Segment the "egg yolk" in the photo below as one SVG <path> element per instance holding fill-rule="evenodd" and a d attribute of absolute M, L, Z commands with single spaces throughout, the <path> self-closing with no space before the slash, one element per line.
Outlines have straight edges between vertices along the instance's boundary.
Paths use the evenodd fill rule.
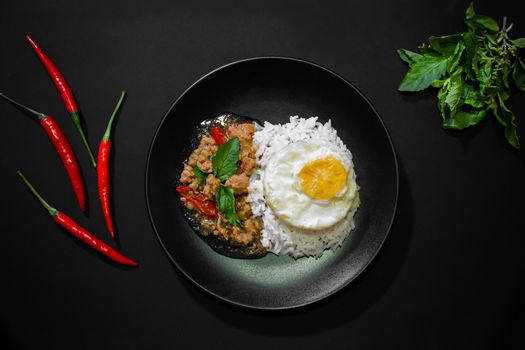
<path fill-rule="evenodd" d="M 301 188 L 304 193 L 310 197 L 317 200 L 327 200 L 334 197 L 345 187 L 347 180 L 347 173 L 341 161 L 331 156 L 328 157 L 314 160 L 308 162 L 303 166 L 298 175 Z"/>

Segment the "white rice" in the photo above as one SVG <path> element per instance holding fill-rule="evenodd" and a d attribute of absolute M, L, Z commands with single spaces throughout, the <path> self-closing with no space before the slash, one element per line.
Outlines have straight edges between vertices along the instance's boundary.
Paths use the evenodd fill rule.
<path fill-rule="evenodd" d="M 283 254 L 298 258 L 305 256 L 320 257 L 326 249 L 335 249 L 339 247 L 355 226 L 353 217 L 359 205 L 359 194 L 355 197 L 353 205 L 347 216 L 343 220 L 327 230 L 315 233 L 305 232 L 287 225 L 276 217 L 270 207 L 265 203 L 263 186 L 265 169 L 271 156 L 293 142 L 311 140 L 328 142 L 341 152 L 348 154 L 351 163 L 352 157 L 350 152 L 342 141 L 337 135 L 337 131 L 331 126 L 331 120 L 324 124 L 317 122 L 317 116 L 306 119 L 291 115 L 289 123 L 282 125 L 265 122 L 263 127 L 259 127 L 254 136 L 254 143 L 257 148 L 256 156 L 260 167 L 251 177 L 248 189 L 249 193 L 247 200 L 251 205 L 253 214 L 262 218 L 263 223 L 262 238 L 262 244 L 267 250 L 276 254 Z"/>

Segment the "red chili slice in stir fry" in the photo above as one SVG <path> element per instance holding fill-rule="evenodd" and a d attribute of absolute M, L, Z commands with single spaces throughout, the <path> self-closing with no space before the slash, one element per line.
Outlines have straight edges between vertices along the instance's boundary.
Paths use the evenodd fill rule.
<path fill-rule="evenodd" d="M 206 216 L 212 218 L 217 217 L 218 211 L 217 207 L 213 201 L 207 199 L 203 196 L 192 192 L 191 188 L 184 186 L 177 186 L 176 189 L 180 195 L 193 205 L 201 212 Z"/>
<path fill-rule="evenodd" d="M 210 132 L 216 144 L 219 146 L 228 141 L 228 139 L 226 135 L 222 129 L 217 125 L 215 125 L 211 127 Z"/>

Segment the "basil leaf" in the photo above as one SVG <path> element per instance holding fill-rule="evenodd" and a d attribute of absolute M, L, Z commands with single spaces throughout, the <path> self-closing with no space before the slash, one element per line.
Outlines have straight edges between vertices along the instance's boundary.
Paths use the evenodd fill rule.
<path fill-rule="evenodd" d="M 474 5 L 473 7 L 473 2 L 471 2 L 468 7 L 466 11 L 465 17 L 466 19 L 470 19 L 475 16 Z"/>
<path fill-rule="evenodd" d="M 441 36 L 432 36 L 429 38 L 429 42 L 432 48 L 439 53 L 445 56 L 451 56 L 455 53 L 456 47 L 462 39 L 462 34 L 451 34 L 453 35 Z"/>
<path fill-rule="evenodd" d="M 487 16 L 480 15 L 476 15 L 472 17 L 472 18 L 465 21 L 466 23 L 471 29 L 481 31 L 498 32 L 499 30 L 499 26 L 496 21 L 492 18 Z"/>
<path fill-rule="evenodd" d="M 480 88 L 483 94 L 485 90 L 490 84 L 492 73 L 492 66 L 493 60 L 485 59 L 484 59 L 478 73 L 477 78 L 480 84 Z"/>
<path fill-rule="evenodd" d="M 505 127 L 504 133 L 509 143 L 515 148 L 519 148 L 519 142 L 518 137 L 516 132 L 515 117 L 513 113 L 506 107 L 502 99 L 498 94 L 495 98 L 491 98 L 488 104 L 494 115 L 500 124 Z"/>
<path fill-rule="evenodd" d="M 462 70 L 460 68 L 451 76 L 450 81 L 450 89 L 445 99 L 445 104 L 447 105 L 450 115 L 453 116 L 455 115 L 463 94 L 463 81 L 461 75 Z"/>
<path fill-rule="evenodd" d="M 471 79 L 475 79 L 473 73 L 477 73 L 478 69 L 477 68 L 477 55 L 476 57 L 477 45 L 476 38 L 472 32 L 463 33 L 463 41 L 465 45 L 466 53 L 466 58 L 464 66 L 467 76 Z"/>
<path fill-rule="evenodd" d="M 525 48 L 525 38 L 518 38 L 520 39 L 511 40 L 512 43 L 518 48 Z"/>
<path fill-rule="evenodd" d="M 465 44 L 461 41 L 459 41 L 454 49 L 454 51 L 452 55 L 449 60 L 447 68 L 447 72 L 452 73 L 458 66 L 462 56 L 463 52 L 465 49 Z"/>
<path fill-rule="evenodd" d="M 224 181 L 228 179 L 237 172 L 237 164 L 239 157 L 239 142 L 238 138 L 233 138 L 221 145 L 218 149 L 215 155 L 211 158 L 212 162 L 213 173 L 220 181 Z"/>
<path fill-rule="evenodd" d="M 425 55 L 414 63 L 401 82 L 399 86 L 399 91 L 420 91 L 430 86 L 435 79 L 440 79 L 445 72 L 448 64 L 448 58 L 441 56 Z"/>
<path fill-rule="evenodd" d="M 205 185 L 208 174 L 200 169 L 198 166 L 193 166 L 193 170 L 195 178 L 197 179 L 201 187 Z"/>
<path fill-rule="evenodd" d="M 398 49 L 397 52 L 400 58 L 405 62 L 409 64 L 409 66 L 412 66 L 414 62 L 418 60 L 423 56 L 419 54 L 405 49 Z"/>
<path fill-rule="evenodd" d="M 466 106 L 462 106 L 453 117 L 446 118 L 443 122 L 443 128 L 448 129 L 456 129 L 460 130 L 476 124 L 483 119 L 486 115 L 486 109 L 470 108 Z"/>
<path fill-rule="evenodd" d="M 467 83 L 466 82 L 463 86 L 463 96 L 462 96 L 464 104 L 466 104 L 476 108 L 482 108 L 485 104 L 485 99 L 483 95 L 476 89 L 471 85 Z"/>
<path fill-rule="evenodd" d="M 239 227 L 243 227 L 243 226 L 236 212 L 235 207 L 235 201 L 234 192 L 233 188 L 223 185 L 221 185 L 216 195 L 216 202 L 218 206 L 219 210 L 223 215 L 225 219 L 233 225 Z"/>
<path fill-rule="evenodd" d="M 437 79 L 439 80 L 434 80 L 431 85 L 431 86 L 436 88 L 440 88 L 444 85 L 447 80 L 445 79 L 446 80 Z"/>
<path fill-rule="evenodd" d="M 496 21 L 490 17 L 481 15 L 476 15 L 474 9 L 473 3 L 470 4 L 466 11 L 465 18 L 465 22 L 470 29 L 474 31 L 477 30 L 482 31 L 489 30 L 487 31 L 497 32 L 499 31 L 499 27 Z"/>
<path fill-rule="evenodd" d="M 438 92 L 438 107 L 441 115 L 443 119 L 445 119 L 446 113 L 446 98 L 449 92 L 450 81 L 448 78 Z"/>
<path fill-rule="evenodd" d="M 517 58 L 514 64 L 514 67 L 512 76 L 515 84 L 520 90 L 525 91 L 525 65 L 521 59 Z"/>
<path fill-rule="evenodd" d="M 517 133 L 515 121 L 515 116 L 505 105 L 503 101 L 498 94 L 499 107 L 497 110 L 498 115 L 497 116 L 498 121 L 505 127 L 504 133 L 507 140 L 514 148 L 519 149 L 520 145 L 519 139 Z"/>
<path fill-rule="evenodd" d="M 509 95 L 510 90 L 510 86 L 508 78 L 510 73 L 510 66 L 508 65 L 503 65 L 501 68 L 501 74 L 498 78 L 498 84 L 502 90 L 503 91 L 508 95 Z"/>
<path fill-rule="evenodd" d="M 438 93 L 438 107 L 444 123 L 449 118 L 454 116 L 458 108 L 461 104 L 461 100 L 464 94 L 464 83 L 461 75 L 462 71 L 460 67 L 450 78 L 445 80 L 441 88 Z"/>

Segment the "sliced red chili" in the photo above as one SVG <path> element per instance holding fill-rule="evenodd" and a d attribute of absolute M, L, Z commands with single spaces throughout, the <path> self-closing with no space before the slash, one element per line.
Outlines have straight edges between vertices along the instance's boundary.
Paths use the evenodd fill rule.
<path fill-rule="evenodd" d="M 193 192 L 189 187 L 183 186 L 177 186 L 176 189 L 180 195 L 193 205 L 201 212 L 206 216 L 211 218 L 215 218 L 218 214 L 218 210 L 216 204 L 212 201 L 207 199 L 202 195 L 193 193 Z"/>
<path fill-rule="evenodd" d="M 191 203 L 201 212 L 208 217 L 213 218 L 217 217 L 217 208 L 214 202 L 210 201 L 211 200 L 200 201 L 196 199 L 187 196 L 186 200 L 187 200 Z"/>
<path fill-rule="evenodd" d="M 222 129 L 217 125 L 213 125 L 210 130 L 211 135 L 213 138 L 216 144 L 219 146 L 228 141 L 228 139 L 226 135 Z"/>
<path fill-rule="evenodd" d="M 188 194 L 192 192 L 192 191 L 189 187 L 183 186 L 177 186 L 176 189 L 179 194 L 183 196 Z"/>

